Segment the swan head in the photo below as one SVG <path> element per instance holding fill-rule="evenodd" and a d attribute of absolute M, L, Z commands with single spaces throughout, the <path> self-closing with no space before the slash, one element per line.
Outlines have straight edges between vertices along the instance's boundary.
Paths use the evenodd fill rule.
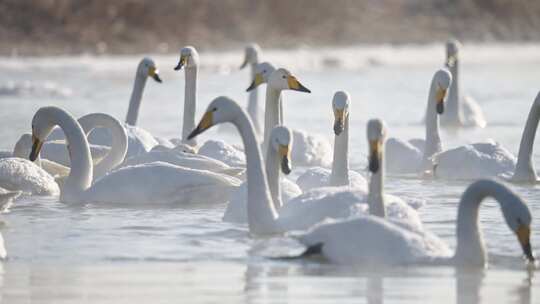
<path fill-rule="evenodd" d="M 370 172 L 374 173 L 378 172 L 381 166 L 380 165 L 382 160 L 383 146 L 386 136 L 386 127 L 383 121 L 379 119 L 372 119 L 368 121 L 367 128 L 367 137 L 369 145 L 369 160 L 368 158 Z"/>
<path fill-rule="evenodd" d="M 244 60 L 241 66 L 240 67 L 241 70 L 249 64 L 255 64 L 257 63 L 259 59 L 259 55 L 261 52 L 261 50 L 258 44 L 254 43 L 247 45 L 245 49 L 245 55 Z"/>
<path fill-rule="evenodd" d="M 271 63 L 267 62 L 264 62 L 257 64 L 254 69 L 254 77 L 251 84 L 246 91 L 250 91 L 252 90 L 261 84 L 269 82 L 268 81 L 268 79 L 271 73 L 272 73 L 276 70 L 275 68 Z"/>
<path fill-rule="evenodd" d="M 157 82 L 161 83 L 162 81 L 159 75 L 159 72 L 154 61 L 150 58 L 146 57 L 141 60 L 141 61 L 138 66 L 137 70 L 137 74 L 144 78 L 149 77 L 153 79 Z"/>
<path fill-rule="evenodd" d="M 55 125 L 55 124 L 50 118 L 50 112 L 56 111 L 60 110 L 55 107 L 41 107 L 35 114 L 32 120 L 32 146 L 29 158 L 31 161 L 35 161 L 39 155 L 43 144 L 45 140 L 52 131 Z"/>
<path fill-rule="evenodd" d="M 510 229 L 515 233 L 525 256 L 530 262 L 534 262 L 535 258 L 533 254 L 530 239 L 531 230 L 530 230 L 532 218 L 530 211 L 525 202 L 516 194 L 511 191 L 509 191 L 507 198 L 503 199 L 506 201 L 501 206 L 505 220 Z"/>
<path fill-rule="evenodd" d="M 446 63 L 446 67 L 450 68 L 454 66 L 456 63 L 458 59 L 459 53 L 459 49 L 461 48 L 461 44 L 458 40 L 454 39 L 451 39 L 447 41 L 446 46 L 446 56 L 447 54 Z"/>
<path fill-rule="evenodd" d="M 281 169 L 284 174 L 290 174 L 292 170 L 291 167 L 292 136 L 292 133 L 289 128 L 282 126 L 277 126 L 272 129 L 272 131 L 270 135 L 270 139 L 272 147 L 278 154 L 280 158 L 281 162 Z"/>
<path fill-rule="evenodd" d="M 452 77 L 450 72 L 446 69 L 440 69 L 435 73 L 433 77 L 433 81 L 435 85 L 434 89 L 436 90 L 435 94 L 436 110 L 438 114 L 443 114 L 444 110 L 444 100 L 447 94 L 447 91 L 450 86 L 452 81 Z"/>
<path fill-rule="evenodd" d="M 303 92 L 311 93 L 311 91 L 300 83 L 294 75 L 289 71 L 283 68 L 279 68 L 270 74 L 268 78 L 267 85 L 277 90 L 291 90 Z M 248 90 L 250 90 L 257 87 L 252 85 Z"/>
<path fill-rule="evenodd" d="M 173 69 L 177 71 L 181 69 L 183 68 L 181 67 L 190 68 L 194 68 L 198 67 L 199 63 L 199 55 L 195 48 L 192 46 L 188 46 L 181 49 L 179 62 L 175 68 Z"/>
<path fill-rule="evenodd" d="M 332 104 L 334 115 L 334 131 L 335 135 L 339 136 L 343 132 L 344 128 L 345 120 L 349 114 L 349 103 L 350 97 L 348 93 L 344 91 L 339 91 L 334 94 Z"/>
<path fill-rule="evenodd" d="M 234 121 L 235 119 L 242 110 L 238 104 L 234 101 L 227 97 L 221 96 L 216 98 L 209 104 L 205 113 L 197 126 L 188 136 L 188 141 L 195 137 L 217 124 Z"/>

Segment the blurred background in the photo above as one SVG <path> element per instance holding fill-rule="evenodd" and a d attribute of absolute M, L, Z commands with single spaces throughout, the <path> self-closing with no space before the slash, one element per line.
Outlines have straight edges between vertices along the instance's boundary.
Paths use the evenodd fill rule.
<path fill-rule="evenodd" d="M 0 55 L 20 54 L 24 55 L 98 53 L 113 53 L 126 54 L 146 52 L 157 53 L 176 52 L 182 45 L 191 44 L 201 49 L 224 49 L 242 47 L 246 41 L 257 41 L 263 48 L 329 45 L 346 45 L 364 43 L 421 43 L 445 40 L 451 36 L 467 41 L 491 42 L 496 41 L 537 41 L 540 37 L 540 1 L 530 0 L 348 0 L 271 0 L 162 0 L 158 1 L 144 0 L 89 1 L 82 0 L 0 0 Z"/>

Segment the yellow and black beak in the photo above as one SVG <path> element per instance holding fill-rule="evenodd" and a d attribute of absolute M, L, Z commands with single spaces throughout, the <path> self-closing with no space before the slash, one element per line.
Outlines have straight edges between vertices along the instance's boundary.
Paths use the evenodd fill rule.
<path fill-rule="evenodd" d="M 242 69 L 246 67 L 248 63 L 248 56 L 246 55 L 243 62 L 240 67 L 240 69 Z"/>
<path fill-rule="evenodd" d="M 380 140 L 370 140 L 369 143 L 369 156 L 368 160 L 369 164 L 368 164 L 370 172 L 375 173 L 379 171 L 380 167 L 382 147 Z"/>
<path fill-rule="evenodd" d="M 149 68 L 148 72 L 148 76 L 153 78 L 156 82 L 162 83 L 162 81 L 159 75 L 159 72 L 156 67 L 153 66 Z"/>
<path fill-rule="evenodd" d="M 444 101 L 446 94 L 447 90 L 439 87 L 437 90 L 436 95 L 436 110 L 438 114 L 443 114 L 444 112 Z"/>
<path fill-rule="evenodd" d="M 456 63 L 457 59 L 455 55 L 450 55 L 452 56 L 448 56 L 446 61 L 445 64 L 447 68 L 449 68 L 453 67 Z"/>
<path fill-rule="evenodd" d="M 187 60 L 187 56 L 185 55 L 181 55 L 179 62 L 175 68 L 173 69 L 176 71 L 180 70 L 182 67 L 186 65 Z"/>
<path fill-rule="evenodd" d="M 517 237 L 520 243 L 524 254 L 528 261 L 533 262 L 535 261 L 535 258 L 533 254 L 530 242 L 530 227 L 522 224 L 517 228 L 516 233 Z"/>
<path fill-rule="evenodd" d="M 288 145 L 279 145 L 279 155 L 281 159 L 281 169 L 283 173 L 287 175 L 291 173 L 292 169 L 291 167 L 291 163 L 290 158 L 291 160 L 290 150 Z"/>
<path fill-rule="evenodd" d="M 294 76 L 290 75 L 287 78 L 289 89 L 297 91 L 311 93 L 311 91 L 300 83 Z"/>
<path fill-rule="evenodd" d="M 43 144 L 43 141 L 42 141 L 34 135 L 32 135 L 32 148 L 29 156 L 29 160 L 33 162 L 34 161 L 38 158 L 40 152 Z"/>
<path fill-rule="evenodd" d="M 201 120 L 197 126 L 189 135 L 187 139 L 190 140 L 195 137 L 202 133 L 208 129 L 213 126 L 213 111 L 207 111 L 203 116 Z"/>
<path fill-rule="evenodd" d="M 256 73 L 254 77 L 254 79 L 251 84 L 246 90 L 246 92 L 248 92 L 252 90 L 264 82 L 264 81 L 263 77 L 261 73 Z"/>
<path fill-rule="evenodd" d="M 334 122 L 334 134 L 338 136 L 343 132 L 344 128 L 345 110 L 343 109 L 335 109 L 334 112 L 335 121 Z"/>

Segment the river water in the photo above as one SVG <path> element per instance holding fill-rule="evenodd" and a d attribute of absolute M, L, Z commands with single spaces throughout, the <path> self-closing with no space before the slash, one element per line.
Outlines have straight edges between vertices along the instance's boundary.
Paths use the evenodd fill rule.
<path fill-rule="evenodd" d="M 60 203 L 56 197 L 23 197 L 16 201 L 10 212 L 0 215 L 9 260 L 0 265 L 0 297 L 2 303 L 163 303 L 168 302 L 213 303 L 245 302 L 260 303 L 345 303 L 539 303 L 540 290 L 536 271 L 525 267 L 517 240 L 507 228 L 497 205 L 488 199 L 481 207 L 480 218 L 490 256 L 490 267 L 483 270 L 458 270 L 446 267 L 397 267 L 389 269 L 366 269 L 331 265 L 320 261 L 275 261 L 256 256 L 249 250 L 259 241 L 249 236 L 245 226 L 221 222 L 225 205 L 156 208 L 150 204 L 143 208 L 91 206 L 75 207 Z M 285 122 L 288 126 L 319 134 L 333 140 L 331 97 L 336 90 L 346 90 L 352 95 L 350 156 L 353 169 L 364 172 L 366 164 L 365 122 L 378 116 L 386 121 L 390 136 L 404 138 L 423 137 L 424 131 L 420 121 L 424 113 L 429 83 L 434 72 L 443 63 L 444 49 L 439 45 L 421 46 L 361 46 L 338 49 L 326 48 L 305 48 L 297 50 L 270 50 L 264 56 L 279 66 L 286 66 L 314 93 L 284 92 Z M 92 112 L 107 112 L 123 120 L 126 112 L 135 68 L 141 56 L 130 56 L 27 58 L 0 58 L 0 122 L 0 149 L 10 149 L 22 132 L 29 132 L 33 113 L 41 106 L 53 105 L 62 106 L 77 116 Z M 531 104 L 540 89 L 540 45 L 488 45 L 467 45 L 462 52 L 462 88 L 481 104 L 488 121 L 487 128 L 441 134 L 445 148 L 488 139 L 496 140 L 516 154 L 522 129 Z M 183 101 L 183 73 L 173 72 L 178 55 L 154 55 L 164 81 L 161 85 L 148 80 L 139 121 L 140 126 L 159 136 L 178 137 L 181 133 Z M 386 191 L 397 195 L 424 199 L 427 204 L 419 211 L 425 226 L 454 246 L 457 204 L 467 182 L 427 181 L 387 177 Z M 245 89 L 249 84 L 247 72 L 236 69 L 242 60 L 242 52 L 202 52 L 197 114 L 199 118 L 210 100 L 219 95 L 227 95 L 245 104 Z M 540 191 L 539 187 L 511 185 L 527 201 L 534 217 L 540 213 Z M 201 139 L 220 138 L 233 143 L 241 143 L 237 134 L 213 131 L 202 134 Z M 540 252 L 540 222 L 534 218 L 532 230 L 532 247 Z M 535 164 L 540 164 L 539 152 L 534 152 Z M 297 176 L 303 168 L 295 168 Z"/>

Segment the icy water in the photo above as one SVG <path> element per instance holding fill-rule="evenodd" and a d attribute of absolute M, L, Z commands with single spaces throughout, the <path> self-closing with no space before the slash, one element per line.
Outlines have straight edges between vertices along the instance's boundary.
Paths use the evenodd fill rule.
<path fill-rule="evenodd" d="M 225 205 L 215 206 L 202 201 L 200 206 L 155 209 L 150 201 L 146 208 L 92 206 L 76 207 L 60 203 L 56 198 L 22 197 L 9 212 L 0 216 L 9 259 L 0 265 L 0 303 L 163 303 L 167 302 L 206 303 L 252 302 L 261 303 L 540 303 L 540 287 L 536 271 L 525 268 L 517 240 L 507 228 L 497 205 L 488 199 L 481 207 L 481 221 L 490 256 L 490 267 L 484 270 L 459 270 L 447 267 L 395 267 L 388 269 L 368 269 L 330 265 L 319 261 L 270 261 L 250 253 L 257 241 L 249 236 L 245 226 L 221 222 Z M 376 116 L 386 120 L 390 135 L 402 138 L 423 137 L 424 129 L 419 123 L 424 112 L 430 79 L 443 62 L 444 49 L 440 46 L 402 47 L 377 46 L 336 49 L 304 49 L 292 51 L 268 51 L 265 56 L 280 66 L 287 66 L 313 93 L 284 92 L 286 125 L 333 138 L 331 100 L 335 90 L 348 90 L 352 96 L 350 157 L 354 169 L 363 172 L 366 164 L 365 122 Z M 0 149 L 11 149 L 21 132 L 29 132 L 32 115 L 40 106 L 61 105 L 77 116 L 91 112 L 105 112 L 124 119 L 135 70 L 140 56 L 118 57 L 83 57 L 0 58 L 0 122 Z M 465 47 L 462 58 L 462 87 L 482 105 L 488 121 L 488 128 L 441 134 L 445 148 L 492 138 L 517 154 L 522 128 L 530 106 L 540 87 L 540 45 L 474 45 Z M 184 73 L 173 72 L 177 55 L 153 56 L 161 72 L 164 83 L 147 82 L 139 123 L 156 136 L 179 137 L 183 105 Z M 457 201 L 468 183 L 389 178 L 386 183 L 386 192 L 427 200 L 420 213 L 426 226 L 454 246 Z M 243 90 L 249 85 L 246 71 L 236 70 L 242 59 L 242 52 L 203 53 L 201 59 L 198 118 L 213 97 L 225 94 L 244 104 L 247 97 Z M 540 213 L 540 187 L 510 186 L 527 200 L 534 217 Z M 533 249 L 540 251 L 540 222 L 534 218 L 532 233 Z M 200 140 L 217 137 L 239 144 L 238 135 L 213 132 L 204 135 Z M 536 143 L 535 161 L 540 166 L 540 149 Z"/>

